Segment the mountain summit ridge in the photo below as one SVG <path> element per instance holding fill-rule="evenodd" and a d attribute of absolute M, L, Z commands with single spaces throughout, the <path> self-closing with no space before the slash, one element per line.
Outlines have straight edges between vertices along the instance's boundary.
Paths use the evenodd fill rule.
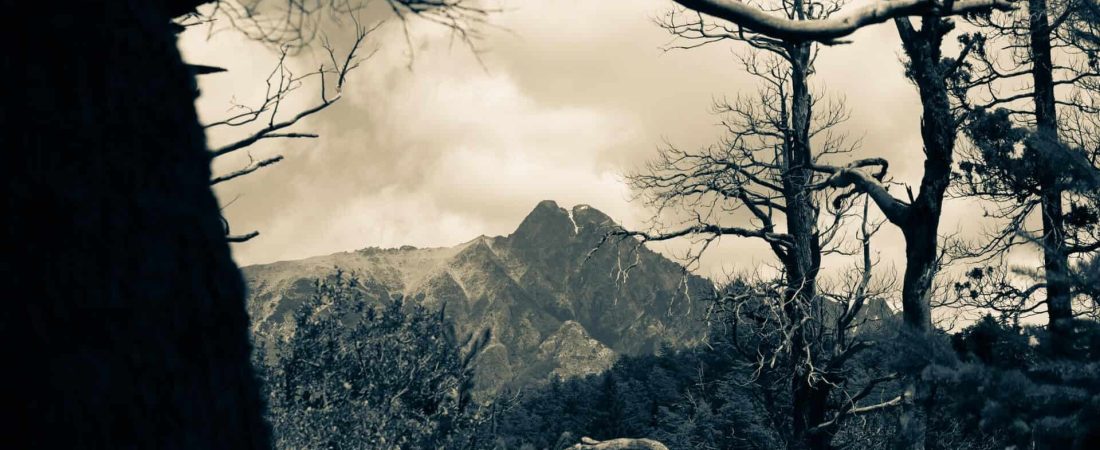
<path fill-rule="evenodd" d="M 703 278 L 685 273 L 683 267 L 631 240 L 600 244 L 605 233 L 617 225 L 609 216 L 586 204 L 567 209 L 550 200 L 539 202 L 508 236 L 480 236 L 456 246 L 423 249 L 407 246 L 394 249 L 369 248 L 303 259 L 242 268 L 249 290 L 248 306 L 254 335 L 272 339 L 293 333 L 292 312 L 312 294 L 314 280 L 330 276 L 338 268 L 359 278 L 366 298 L 375 300 L 398 295 L 436 310 L 446 304 L 446 314 L 461 335 L 492 328 L 493 344 L 478 357 L 479 372 L 495 372 L 480 378 L 491 379 L 489 390 L 502 384 L 536 382 L 552 376 L 566 377 L 596 373 L 609 367 L 616 355 L 649 353 L 666 344 L 679 347 L 697 344 L 705 333 L 700 308 L 690 308 L 690 294 L 710 292 L 712 285 Z M 633 265 L 631 277 L 622 277 L 621 268 Z"/>

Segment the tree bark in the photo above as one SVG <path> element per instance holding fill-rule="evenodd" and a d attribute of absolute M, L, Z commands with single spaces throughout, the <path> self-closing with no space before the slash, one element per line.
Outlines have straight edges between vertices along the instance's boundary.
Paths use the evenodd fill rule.
<path fill-rule="evenodd" d="M 1071 355 L 1073 318 L 1069 281 L 1069 266 L 1066 248 L 1062 202 L 1063 190 L 1059 182 L 1061 168 L 1049 168 L 1038 175 L 1043 231 L 1041 242 L 1043 249 L 1049 330 L 1052 354 L 1064 357 Z M 1058 123 L 1054 85 L 1049 12 L 1046 0 L 1029 0 L 1029 41 L 1037 133 L 1036 145 L 1058 145 Z"/>
<path fill-rule="evenodd" d="M 197 89 L 178 52 L 168 20 L 199 2 L 147 1 L 31 3 L 5 0 L 6 11 L 23 11 L 4 32 L 10 45 L 2 64 L 10 82 L 3 109 L 4 172 L 3 282 L 9 290 L 0 327 L 9 379 L 3 386 L 3 403 L 11 409 L 3 439 L 9 448 L 269 448 L 269 440 L 258 385 L 249 362 L 248 319 L 244 306 L 242 277 L 231 259 L 209 183 L 209 154 L 193 105 Z"/>
<path fill-rule="evenodd" d="M 791 324 L 801 324 L 808 309 L 814 308 L 817 301 L 816 278 L 820 268 L 820 244 L 817 229 L 818 210 L 811 186 L 813 182 L 812 153 L 810 142 L 810 126 L 812 115 L 812 99 L 808 83 L 811 61 L 811 43 L 797 43 L 786 46 L 791 66 L 791 129 L 786 146 L 786 171 L 781 175 L 787 208 L 786 225 L 793 242 L 784 261 L 788 286 L 786 315 Z M 812 336 L 806 327 L 796 325 L 792 333 L 791 366 L 795 370 L 792 380 L 792 437 L 787 448 L 819 450 L 829 448 L 830 433 L 810 433 L 812 428 L 825 421 L 829 385 L 825 383 L 812 383 L 808 373 L 803 373 L 804 361 L 820 359 L 818 336 Z M 796 10 L 801 11 L 801 6 L 796 2 Z"/>
<path fill-rule="evenodd" d="M 895 19 L 906 53 L 910 58 L 909 75 L 917 86 L 922 106 L 921 132 L 925 156 L 924 169 L 919 192 L 897 224 L 902 230 L 906 244 L 906 265 L 902 285 L 903 324 L 902 337 L 908 344 L 923 348 L 929 339 L 932 331 L 930 295 L 935 274 L 938 270 L 938 227 L 945 192 L 949 184 L 957 129 L 957 122 L 951 111 L 941 53 L 942 38 L 952 27 L 943 19 L 925 16 L 920 30 L 914 30 L 907 19 Z M 926 433 L 928 387 L 921 374 L 929 356 L 917 354 L 913 370 L 906 375 L 903 400 L 899 414 L 899 428 L 895 441 L 895 449 L 920 450 L 925 447 Z"/>

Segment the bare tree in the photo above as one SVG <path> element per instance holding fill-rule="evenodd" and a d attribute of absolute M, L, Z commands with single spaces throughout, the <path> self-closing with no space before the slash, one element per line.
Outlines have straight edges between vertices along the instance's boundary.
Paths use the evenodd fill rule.
<path fill-rule="evenodd" d="M 932 330 L 931 311 L 931 296 L 934 278 L 939 269 L 938 228 L 945 193 L 950 181 L 954 149 L 959 120 L 952 110 L 946 81 L 956 73 L 959 65 L 941 54 L 942 39 L 955 27 L 951 21 L 935 16 L 923 16 L 920 29 L 915 28 L 907 17 L 894 19 L 907 57 L 907 76 L 917 85 L 922 107 L 921 133 L 924 146 L 924 172 L 916 197 L 909 191 L 908 202 L 895 198 L 876 177 L 861 170 L 866 167 L 878 167 L 878 177 L 886 172 L 886 160 L 875 158 L 857 161 L 845 167 L 819 167 L 823 171 L 833 174 L 825 184 L 835 187 L 850 187 L 854 190 L 868 194 L 890 222 L 901 229 L 906 242 L 906 265 L 902 285 L 903 333 L 918 352 L 911 356 L 923 360 L 908 377 L 899 425 L 896 447 L 916 449 L 924 448 L 928 387 L 921 379 L 919 371 L 932 359 L 928 341 Z"/>
<path fill-rule="evenodd" d="M 932 330 L 930 294 L 939 263 L 937 230 L 944 197 L 950 178 L 958 119 L 952 110 L 946 81 L 958 71 L 958 63 L 943 57 L 941 50 L 942 40 L 954 26 L 945 16 L 996 9 L 1009 10 L 1015 6 L 1007 1 L 951 1 L 943 3 L 919 0 L 911 2 L 877 2 L 827 21 L 804 21 L 755 9 L 735 0 L 678 0 L 681 5 L 717 17 L 773 38 L 834 43 L 861 27 L 893 18 L 908 57 L 907 74 L 917 86 L 922 106 L 921 132 L 924 145 L 925 167 L 918 194 L 904 201 L 891 195 L 881 180 L 886 170 L 886 161 L 878 158 L 859 160 L 844 166 L 815 165 L 814 169 L 830 175 L 823 185 L 835 188 L 851 187 L 855 191 L 868 194 L 890 222 L 901 229 L 906 240 L 906 266 L 902 286 L 904 331 L 913 343 L 926 342 Z M 918 363 L 908 375 L 896 443 L 897 448 L 923 449 L 925 440 L 927 387 L 919 376 L 922 366 Z M 921 16 L 921 28 L 915 28 L 907 16 Z M 867 173 L 866 168 L 878 168 L 875 173 Z"/>
<path fill-rule="evenodd" d="M 711 309 L 711 319 L 726 337 L 709 344 L 718 350 L 731 352 L 748 363 L 752 374 L 746 382 L 752 383 L 760 403 L 768 406 L 769 420 L 780 435 L 793 435 L 792 415 L 801 413 L 793 400 L 787 392 L 793 379 L 805 376 L 819 386 L 815 389 L 825 395 L 822 415 L 805 433 L 818 439 L 824 448 L 831 448 L 844 423 L 856 417 L 897 407 L 903 398 L 897 395 L 886 395 L 899 375 L 885 366 L 877 367 L 864 364 L 857 368 L 849 363 L 869 356 L 867 351 L 883 344 L 894 331 L 894 319 L 885 302 L 895 290 L 891 279 L 872 275 L 877 261 L 872 255 L 871 239 L 882 224 L 863 216 L 856 233 L 858 261 L 835 286 L 820 290 L 814 304 L 802 304 L 784 299 L 780 294 L 786 287 L 786 280 L 739 280 L 725 288 Z M 805 344 L 812 352 L 795 347 L 792 339 L 800 328 L 813 340 Z M 789 364 L 787 358 L 790 354 L 814 357 Z M 788 442 L 790 447 L 805 448 L 805 442 Z M 792 404 L 780 407 L 783 398 L 791 398 Z M 800 314 L 792 318 L 792 302 Z M 883 354 L 889 351 L 882 347 L 873 353 Z"/>
<path fill-rule="evenodd" d="M 739 26 L 714 22 L 695 12 L 671 11 L 660 23 L 683 42 L 673 48 L 691 48 L 719 41 L 741 42 L 754 49 L 740 59 L 746 71 L 762 82 L 756 96 L 716 104 L 715 112 L 722 115 L 726 135 L 718 145 L 693 153 L 669 147 L 643 172 L 629 176 L 630 184 L 660 216 L 667 211 L 691 216 L 683 228 L 660 229 L 650 232 L 615 230 L 607 238 L 637 238 L 638 243 L 692 237 L 698 245 L 687 256 L 689 265 L 695 264 L 712 243 L 723 237 L 759 238 L 768 244 L 782 268 L 782 280 L 773 286 L 778 295 L 740 288 L 724 293 L 716 304 L 737 325 L 748 330 L 753 323 L 767 325 L 754 331 L 752 349 L 735 342 L 734 349 L 757 365 L 755 382 L 766 390 L 785 390 L 792 402 L 774 420 L 789 437 L 789 448 L 827 448 L 844 417 L 897 405 L 899 398 L 877 405 L 856 405 L 878 384 L 894 378 L 868 382 L 865 394 L 849 395 L 845 363 L 870 344 L 855 333 L 861 322 L 856 320 L 866 299 L 883 292 L 870 292 L 870 234 L 864 213 L 863 243 L 868 261 L 860 281 L 849 284 L 847 293 L 821 291 L 818 279 L 822 257 L 831 254 L 857 254 L 861 251 L 844 247 L 844 225 L 852 215 L 850 202 L 825 203 L 824 215 L 821 204 L 830 174 L 820 171 L 832 159 L 850 152 L 851 146 L 833 129 L 848 118 L 843 102 L 833 102 L 815 112 L 819 99 L 808 86 L 817 52 L 813 42 L 780 40 L 749 31 Z M 777 12 L 806 21 L 825 20 L 840 9 L 839 4 L 810 4 L 796 1 L 775 6 Z"/>

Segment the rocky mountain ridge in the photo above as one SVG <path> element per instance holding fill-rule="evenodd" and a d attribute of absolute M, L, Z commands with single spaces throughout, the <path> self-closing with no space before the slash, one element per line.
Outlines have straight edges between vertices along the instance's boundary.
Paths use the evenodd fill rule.
<path fill-rule="evenodd" d="M 443 309 L 460 334 L 476 333 L 489 327 L 494 341 L 476 359 L 479 380 L 492 390 L 504 384 L 537 382 L 552 376 L 568 377 L 600 372 L 610 366 L 618 355 L 648 353 L 665 344 L 680 348 L 698 343 L 704 334 L 703 306 L 692 301 L 713 291 L 710 281 L 684 272 L 682 267 L 630 239 L 599 244 L 605 233 L 617 225 L 604 213 L 583 204 L 567 210 L 550 201 L 543 201 L 534 208 L 511 235 L 492 237 L 482 236 L 454 247 L 421 249 L 407 246 L 395 249 L 371 248 L 299 260 L 245 267 L 243 271 L 250 292 L 248 305 L 255 335 L 273 339 L 293 331 L 293 311 L 312 294 L 314 280 L 331 275 L 337 268 L 358 278 L 369 300 L 399 295 L 433 309 Z"/>

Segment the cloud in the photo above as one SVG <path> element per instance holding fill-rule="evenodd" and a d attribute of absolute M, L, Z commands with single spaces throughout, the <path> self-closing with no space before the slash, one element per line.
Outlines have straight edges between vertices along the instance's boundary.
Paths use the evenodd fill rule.
<path fill-rule="evenodd" d="M 582 102 L 544 105 L 523 89 L 508 71 L 483 68 L 471 55 L 448 47 L 446 34 L 422 35 L 413 69 L 409 71 L 404 47 L 387 44 L 355 74 L 346 90 L 346 100 L 302 124 L 299 128 L 320 132 L 322 139 L 307 144 L 272 141 L 254 149 L 258 153 L 281 153 L 289 158 L 277 166 L 218 187 L 223 204 L 241 195 L 225 212 L 237 230 L 260 229 L 260 239 L 234 247 L 235 257 L 241 265 L 297 258 L 370 246 L 450 246 L 483 234 L 508 234 L 537 202 L 550 197 L 565 204 L 590 203 L 610 213 L 626 214 L 629 208 L 618 168 L 599 162 L 603 154 L 636 139 L 642 126 L 632 115 Z M 261 76 L 274 60 L 267 58 L 268 66 L 256 62 L 231 68 L 235 81 L 214 86 L 199 103 L 207 118 L 221 111 L 211 105 L 216 99 L 257 90 L 247 79 Z M 400 42 L 399 30 L 389 29 L 380 37 L 387 43 Z M 230 41 L 225 47 L 240 51 L 249 44 Z M 233 164 L 220 161 L 221 170 L 229 170 Z M 205 57 L 200 51 L 188 56 Z"/>
<path fill-rule="evenodd" d="M 552 2 L 504 2 L 507 12 L 493 16 L 495 28 L 487 28 L 480 61 L 441 27 L 415 23 L 411 35 L 415 57 L 409 70 L 409 51 L 400 27 L 391 23 L 370 38 L 369 45 L 378 52 L 352 75 L 341 102 L 297 126 L 323 135 L 316 141 L 270 141 L 250 149 L 255 157 L 282 153 L 286 161 L 217 188 L 234 231 L 260 230 L 260 238 L 234 247 L 234 257 L 243 265 L 304 257 L 371 246 L 451 246 L 483 234 L 509 234 L 538 200 L 553 199 L 564 205 L 589 203 L 629 226 L 643 226 L 650 213 L 644 206 L 633 202 L 621 176 L 642 166 L 666 140 L 685 150 L 708 145 L 719 138 L 718 118 L 708 113 L 713 98 L 751 93 L 755 85 L 730 52 L 744 52 L 743 46 L 720 43 L 689 51 L 661 51 L 671 38 L 651 20 L 673 4 L 662 0 L 615 2 L 560 0 Z M 916 184 L 920 173 L 919 102 L 914 88 L 905 80 L 899 60 L 900 45 L 892 26 L 877 26 L 857 32 L 854 45 L 822 48 L 813 83 L 846 100 L 853 114 L 843 130 L 864 141 L 856 156 L 886 155 L 898 180 Z M 207 42 L 198 30 L 184 33 L 182 48 L 190 61 L 229 68 L 229 73 L 203 77 L 198 108 L 205 121 L 224 114 L 231 98 L 243 101 L 263 95 L 262 81 L 276 60 L 273 52 L 228 31 Z M 705 258 L 699 272 L 710 275 L 749 270 L 774 262 L 765 245 L 743 239 L 726 239 Z M 900 261 L 904 249 L 899 234 L 888 230 L 877 245 L 886 261 Z M 248 162 L 243 154 L 216 162 L 215 171 L 224 173 Z M 316 56 L 307 53 L 291 62 L 299 72 L 316 66 Z M 287 110 L 312 104 L 317 98 L 305 87 Z M 212 131 L 210 141 L 223 144 L 246 130 Z M 949 208 L 952 215 L 943 228 L 968 227 L 955 213 L 966 208 Z M 655 246 L 668 254 L 681 255 L 685 242 Z"/>

